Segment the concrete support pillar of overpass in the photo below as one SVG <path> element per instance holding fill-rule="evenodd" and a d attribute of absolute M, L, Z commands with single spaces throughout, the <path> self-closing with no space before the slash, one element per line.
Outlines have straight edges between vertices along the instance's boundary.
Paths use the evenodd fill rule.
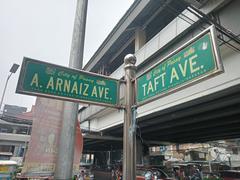
<path fill-rule="evenodd" d="M 17 133 L 17 128 L 15 127 L 12 129 L 12 133 L 15 134 Z"/>
<path fill-rule="evenodd" d="M 13 156 L 16 157 L 20 156 L 19 155 L 20 149 L 21 146 L 19 146 L 15 145 L 14 148 Z"/>
<path fill-rule="evenodd" d="M 138 27 L 137 29 L 136 27 L 135 34 L 135 52 L 139 50 L 146 42 L 146 35 L 145 31 Z"/>

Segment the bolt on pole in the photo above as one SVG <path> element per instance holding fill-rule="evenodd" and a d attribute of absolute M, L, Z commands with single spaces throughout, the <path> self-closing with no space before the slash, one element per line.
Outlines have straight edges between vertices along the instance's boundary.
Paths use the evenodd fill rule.
<path fill-rule="evenodd" d="M 123 152 L 123 179 L 126 180 L 135 180 L 136 178 L 136 131 L 134 122 L 133 118 L 134 114 L 133 112 L 133 108 L 135 105 L 136 100 L 135 95 L 135 89 L 136 67 L 135 65 L 136 61 L 136 57 L 131 54 L 127 54 L 124 59 L 125 67 L 124 66 L 125 72 L 125 79 L 126 83 L 125 92 L 125 101 L 124 122 L 124 131 Z"/>
<path fill-rule="evenodd" d="M 74 103 L 65 101 L 64 103 L 63 116 L 62 128 L 60 136 L 55 173 L 54 175 L 54 179 L 65 180 L 72 179 L 73 163 L 74 158 L 75 136 L 77 121 L 78 107 L 78 103 Z M 87 8 L 88 0 L 78 0 L 77 3 L 75 18 L 73 33 L 72 38 L 72 43 L 69 63 L 69 67 L 78 69 L 82 69 L 85 33 L 86 20 L 87 12 Z"/>

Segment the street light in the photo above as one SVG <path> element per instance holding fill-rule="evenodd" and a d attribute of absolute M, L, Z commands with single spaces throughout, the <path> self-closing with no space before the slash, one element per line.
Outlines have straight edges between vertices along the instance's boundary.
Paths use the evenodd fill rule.
<path fill-rule="evenodd" d="M 1 109 L 4 97 L 8 82 L 12 74 L 16 72 L 19 66 L 19 65 L 14 63 L 9 71 L 10 73 L 7 78 L 4 89 L 1 99 L 0 104 L 0 111 Z"/>

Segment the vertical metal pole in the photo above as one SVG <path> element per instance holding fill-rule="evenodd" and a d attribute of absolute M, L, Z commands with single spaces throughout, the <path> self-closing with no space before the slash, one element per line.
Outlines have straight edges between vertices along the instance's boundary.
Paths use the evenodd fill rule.
<path fill-rule="evenodd" d="M 211 173 L 212 172 L 211 163 L 210 155 L 210 151 L 208 152 L 208 156 L 209 160 L 208 158 L 209 163 L 208 161 L 209 165 L 209 172 Z"/>
<path fill-rule="evenodd" d="M 134 114 L 132 110 L 135 105 L 135 87 L 136 67 L 135 65 L 136 61 L 136 57 L 131 54 L 127 54 L 124 59 L 125 67 L 125 79 L 126 83 L 125 94 L 125 102 L 124 123 L 124 132 L 123 153 L 123 179 L 126 180 L 135 180 L 136 178 L 136 138 L 135 125 L 133 121 L 133 116 Z"/>
<path fill-rule="evenodd" d="M 54 177 L 55 179 L 64 180 L 72 179 L 73 164 L 74 156 L 75 135 L 76 129 L 77 118 L 78 108 L 78 103 L 64 102 L 63 117 L 62 127 L 60 137 L 58 150 L 56 168 Z M 77 3 L 75 18 L 71 50 L 69 63 L 69 67 L 77 68 L 78 69 L 82 69 L 85 33 L 86 20 L 87 12 L 87 8 L 88 0 L 78 0 Z"/>
<path fill-rule="evenodd" d="M 227 155 L 229 163 L 230 170 L 232 170 L 231 157 L 230 153 L 229 155 L 228 153 Z"/>
<path fill-rule="evenodd" d="M 1 99 L 0 104 L 0 112 L 1 110 L 3 101 L 5 94 L 8 83 L 9 80 L 12 74 L 11 72 L 10 75 L 8 75 L 5 85 Z M 3 113 L 2 112 L 2 114 L 3 114 Z"/>

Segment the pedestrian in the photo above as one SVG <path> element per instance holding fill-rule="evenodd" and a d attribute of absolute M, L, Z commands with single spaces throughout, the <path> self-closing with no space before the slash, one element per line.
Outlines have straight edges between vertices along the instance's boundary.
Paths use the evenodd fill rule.
<path fill-rule="evenodd" d="M 197 169 L 194 165 L 194 169 L 195 169 L 194 173 L 191 178 L 191 180 L 202 180 L 202 177 L 200 172 L 199 169 Z"/>
<path fill-rule="evenodd" d="M 84 180 L 84 170 L 81 170 L 80 175 L 78 180 Z"/>

